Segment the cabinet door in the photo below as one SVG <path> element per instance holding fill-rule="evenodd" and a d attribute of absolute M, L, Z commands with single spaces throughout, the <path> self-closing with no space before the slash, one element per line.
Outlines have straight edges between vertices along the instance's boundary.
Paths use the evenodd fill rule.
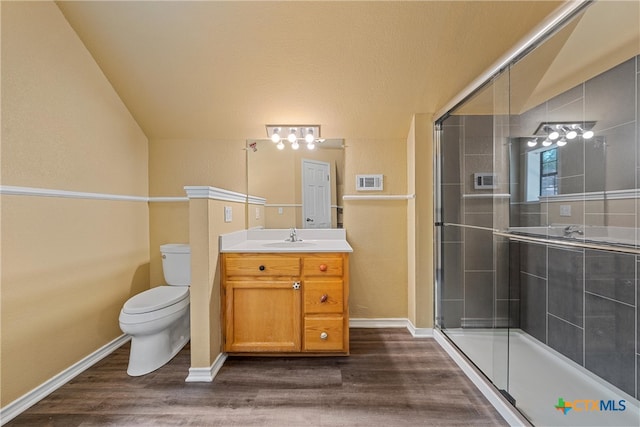
<path fill-rule="evenodd" d="M 228 280 L 226 284 L 225 293 L 226 302 L 225 313 L 225 352 L 296 352 L 301 350 L 301 291 L 294 288 L 294 280 L 262 281 L 238 281 Z"/>

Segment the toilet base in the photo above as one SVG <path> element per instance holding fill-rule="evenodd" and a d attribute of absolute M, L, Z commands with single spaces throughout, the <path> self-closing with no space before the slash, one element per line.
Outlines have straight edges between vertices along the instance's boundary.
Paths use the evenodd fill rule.
<path fill-rule="evenodd" d="M 131 346 L 127 374 L 131 376 L 141 376 L 153 372 L 167 363 L 186 345 L 190 338 L 190 327 L 189 310 L 186 310 L 181 316 L 166 329 L 153 334 L 145 335 L 132 335 Z"/>

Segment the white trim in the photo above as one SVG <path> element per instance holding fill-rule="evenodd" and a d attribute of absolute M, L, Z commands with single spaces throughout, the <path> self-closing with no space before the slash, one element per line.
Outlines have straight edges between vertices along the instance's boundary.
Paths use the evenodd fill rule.
<path fill-rule="evenodd" d="M 511 426 L 529 426 L 530 424 L 504 399 L 493 385 L 489 384 L 485 378 L 474 368 L 444 336 L 441 331 L 434 329 L 433 336 L 436 341 L 447 353 L 451 358 L 462 370 L 465 374 L 505 420 Z"/>
<path fill-rule="evenodd" d="M 247 198 L 248 203 L 251 204 L 262 205 L 266 205 L 266 198 L 259 197 L 257 196 L 248 195 Z"/>
<path fill-rule="evenodd" d="M 347 200 L 410 200 L 415 198 L 415 194 L 409 194 L 405 195 L 345 195 L 341 198 L 346 201 Z"/>
<path fill-rule="evenodd" d="M 212 199 L 224 201 L 237 202 L 245 203 L 247 200 L 247 195 L 219 188 L 208 186 L 185 186 L 184 188 L 189 199 Z"/>
<path fill-rule="evenodd" d="M 206 368 L 189 368 L 189 374 L 185 381 L 186 382 L 212 382 L 218 372 L 222 367 L 227 358 L 227 353 L 220 353 L 214 362 L 211 367 Z"/>
<path fill-rule="evenodd" d="M 349 328 L 407 328 L 414 338 L 433 338 L 433 328 L 416 328 L 410 320 L 406 318 L 351 318 L 349 324 Z"/>
<path fill-rule="evenodd" d="M 145 196 L 134 196 L 113 194 L 101 193 L 83 192 L 63 190 L 50 189 L 15 186 L 0 186 L 0 194 L 5 195 L 35 196 L 46 197 L 57 197 L 66 198 L 85 199 L 100 200 L 123 201 L 148 202 L 149 198 Z"/>
<path fill-rule="evenodd" d="M 358 328 L 406 328 L 408 320 L 405 318 L 349 318 L 349 327 Z"/>
<path fill-rule="evenodd" d="M 124 334 L 95 351 L 76 363 L 12 402 L 0 409 L 0 415 L 1 425 L 5 424 L 43 399 L 104 358 L 113 352 L 131 339 L 129 335 Z"/>
<path fill-rule="evenodd" d="M 302 204 L 294 204 L 276 203 L 271 203 L 269 204 L 265 204 L 265 207 L 273 208 L 274 207 L 302 207 Z"/>
<path fill-rule="evenodd" d="M 187 197 L 149 197 L 148 200 L 150 202 L 188 202 L 189 198 Z"/>
<path fill-rule="evenodd" d="M 407 328 L 414 338 L 433 338 L 433 328 L 416 328 L 410 320 L 408 320 Z"/>
<path fill-rule="evenodd" d="M 468 198 L 510 198 L 511 196 L 510 194 L 506 193 L 476 193 L 478 194 L 473 193 L 469 193 L 467 194 L 463 194 L 462 197 L 463 199 Z"/>
<path fill-rule="evenodd" d="M 576 193 L 560 195 L 546 196 L 539 197 L 539 202 L 558 202 L 581 201 L 587 201 L 628 199 L 635 199 L 640 198 L 640 189 L 625 189 L 623 190 L 618 190 L 604 191 L 580 193 Z"/>

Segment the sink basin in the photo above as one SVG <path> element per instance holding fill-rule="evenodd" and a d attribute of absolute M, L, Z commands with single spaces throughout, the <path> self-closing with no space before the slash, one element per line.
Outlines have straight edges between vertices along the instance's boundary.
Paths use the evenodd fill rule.
<path fill-rule="evenodd" d="M 262 245 L 266 247 L 281 248 L 287 248 L 308 247 L 313 246 L 316 244 L 311 242 L 300 241 L 292 242 L 284 241 L 282 242 L 278 242 L 266 243 Z"/>

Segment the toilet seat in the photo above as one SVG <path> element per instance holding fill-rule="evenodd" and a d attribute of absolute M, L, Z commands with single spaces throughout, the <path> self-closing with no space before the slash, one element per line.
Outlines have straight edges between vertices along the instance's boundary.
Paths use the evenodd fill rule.
<path fill-rule="evenodd" d="M 189 286 L 159 286 L 145 291 L 130 298 L 124 305 L 122 311 L 127 314 L 142 314 L 157 311 L 177 303 L 189 297 Z"/>

